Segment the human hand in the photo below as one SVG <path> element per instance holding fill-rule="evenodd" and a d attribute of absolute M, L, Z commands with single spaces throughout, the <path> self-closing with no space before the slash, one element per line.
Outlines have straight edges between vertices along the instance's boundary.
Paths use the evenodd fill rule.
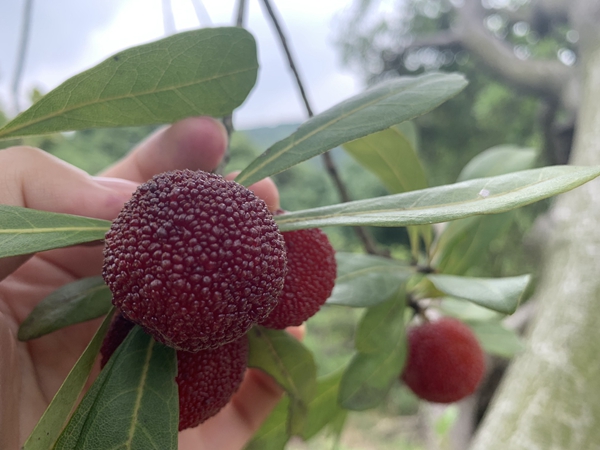
<path fill-rule="evenodd" d="M 40 253 L 33 256 L 22 256 L 0 259 L 0 448 L 10 450 L 19 448 L 25 441 L 77 359 L 83 351 L 99 325 L 99 320 L 71 326 L 28 342 L 19 342 L 16 338 L 18 327 L 40 300 L 59 287 L 80 278 L 100 274 L 102 265 L 102 246 L 79 246 Z M 224 154 L 227 138 L 221 125 L 209 118 L 189 118 L 158 132 L 145 141 L 126 157 L 97 177 L 93 177 L 39 150 L 23 147 L 16 147 L 0 151 L 0 204 L 4 204 L 113 220 L 138 185 L 160 172 L 185 168 L 209 171 L 217 167 Z M 271 378 L 256 370 L 248 370 L 242 385 L 230 403 L 220 413 L 197 428 L 186 430 L 179 435 L 179 449 L 239 449 L 249 439 L 279 400 L 281 391 Z M 267 178 L 251 187 L 274 210 L 280 208 L 276 186 Z M 96 366 L 87 387 L 99 372 Z M 292 330 L 294 336 L 301 337 L 301 330 Z"/>

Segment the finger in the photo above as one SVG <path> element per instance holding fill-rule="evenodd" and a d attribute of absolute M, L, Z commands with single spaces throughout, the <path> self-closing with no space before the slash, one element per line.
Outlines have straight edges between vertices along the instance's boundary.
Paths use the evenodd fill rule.
<path fill-rule="evenodd" d="M 86 173 L 40 150 L 28 147 L 13 147 L 0 151 L 0 167 L 10 167 L 0 173 L 0 204 L 25 207 L 40 210 L 79 215 L 110 220 L 116 216 L 136 185 L 125 180 L 109 187 L 96 181 Z M 6 277 L 28 258 L 19 256 L 0 260 L 0 279 Z"/>
<path fill-rule="evenodd" d="M 227 132 L 221 123 L 209 117 L 192 117 L 180 121 L 155 133 L 145 140 L 126 157 L 102 173 L 103 176 L 121 178 L 141 183 L 146 181 L 156 174 L 175 169 L 185 169 L 211 171 L 217 167 L 224 156 L 227 145 Z"/>
<path fill-rule="evenodd" d="M 280 199 L 278 190 L 275 184 L 271 178 L 266 178 L 248 187 L 252 191 L 267 204 L 268 209 L 272 212 L 274 212 L 280 209 Z M 224 176 L 228 180 L 234 180 L 236 176 L 241 172 L 236 171 Z"/>

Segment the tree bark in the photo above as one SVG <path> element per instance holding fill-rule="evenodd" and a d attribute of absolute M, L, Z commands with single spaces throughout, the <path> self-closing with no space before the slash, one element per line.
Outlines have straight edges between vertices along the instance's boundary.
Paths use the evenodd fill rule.
<path fill-rule="evenodd" d="M 526 349 L 513 363 L 472 445 L 472 450 L 541 450 L 600 449 L 600 360 L 598 349 L 600 341 L 600 278 L 597 273 L 600 268 L 600 179 L 558 197 L 550 212 L 555 225 L 545 250 L 544 262 L 535 298 L 539 305 L 538 316 L 531 330 Z M 580 64 L 583 72 L 583 94 L 579 112 L 571 163 L 579 165 L 600 165 L 600 41 L 597 28 L 599 10 L 594 0 L 572 2 L 572 20 L 585 42 L 581 42 Z"/>

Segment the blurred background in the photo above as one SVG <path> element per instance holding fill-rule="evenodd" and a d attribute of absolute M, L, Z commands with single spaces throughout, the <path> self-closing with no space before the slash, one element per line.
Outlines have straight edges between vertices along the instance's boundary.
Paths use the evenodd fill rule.
<path fill-rule="evenodd" d="M 534 155 L 532 165 L 563 164 L 569 159 L 579 100 L 578 49 L 580 36 L 569 21 L 567 0 L 279 0 L 274 2 L 316 114 L 372 85 L 389 78 L 435 70 L 465 72 L 471 84 L 459 96 L 414 121 L 416 149 L 432 186 L 454 182 L 471 159 L 494 146 L 506 146 Z M 236 2 L 232 0 L 92 0 L 84 2 L 73 0 L 0 1 L 0 125 L 66 79 L 121 50 L 191 28 L 234 24 Z M 258 83 L 243 106 L 234 115 L 235 132 L 231 144 L 231 160 L 225 171 L 240 169 L 270 145 L 294 131 L 307 117 L 276 35 L 258 0 L 249 1 L 245 25 L 258 40 L 260 68 Z M 455 449 L 448 435 L 464 413 L 462 405 L 439 409 L 424 408 L 399 382 L 380 409 L 352 416 L 341 438 L 339 449 Z M 478 257 L 472 256 L 462 273 L 474 276 L 509 276 L 536 272 L 536 241 L 526 236 L 550 204 L 542 202 L 516 211 L 499 231 L 488 237 Z M 88 130 L 0 143 L 3 147 L 22 143 L 37 146 L 94 174 L 118 158 L 157 127 L 149 126 L 111 130 Z M 361 311 L 326 308 L 309 322 L 307 343 L 315 352 L 321 375 L 330 372 L 345 363 L 352 354 L 354 326 Z M 282 208 L 292 211 L 339 202 L 337 192 L 320 159 L 314 159 L 275 176 L 282 195 Z M 381 182 L 340 149 L 334 149 L 333 158 L 353 200 L 387 194 Z M 509 357 L 518 349 L 518 342 L 502 347 L 490 339 L 494 362 L 488 383 L 466 409 L 476 427 Z M 387 228 L 369 230 L 379 246 L 389 248 L 394 256 L 408 256 L 408 239 L 403 229 Z M 364 251 L 352 229 L 326 229 L 337 250 Z M 325 436 L 308 444 L 294 442 L 290 448 L 331 448 L 332 439 Z"/>

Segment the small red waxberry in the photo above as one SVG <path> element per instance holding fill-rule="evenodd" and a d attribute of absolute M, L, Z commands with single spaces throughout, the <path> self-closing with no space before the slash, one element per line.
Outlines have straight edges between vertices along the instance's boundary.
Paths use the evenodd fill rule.
<path fill-rule="evenodd" d="M 473 393 L 477 388 L 483 377 L 485 369 L 485 358 L 484 353 L 473 332 L 465 324 L 454 318 L 443 318 L 438 320 L 411 327 L 408 332 L 408 357 L 401 378 L 408 387 L 420 398 L 431 402 L 444 403 L 456 402 Z"/>

